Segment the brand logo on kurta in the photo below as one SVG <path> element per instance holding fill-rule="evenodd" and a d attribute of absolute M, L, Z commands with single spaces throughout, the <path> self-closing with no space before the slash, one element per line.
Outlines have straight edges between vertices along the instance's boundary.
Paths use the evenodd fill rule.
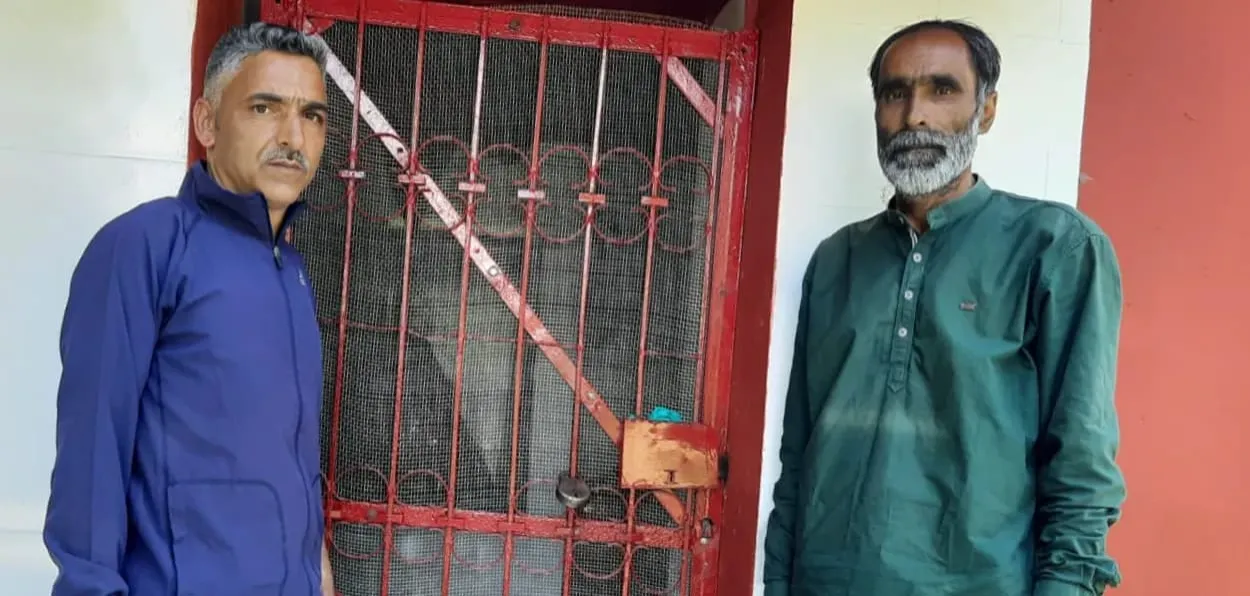
<path fill-rule="evenodd" d="M 977 307 L 977 303 L 974 301 L 962 301 L 959 305 L 960 310 L 964 311 L 969 312 L 975 311 Z"/>

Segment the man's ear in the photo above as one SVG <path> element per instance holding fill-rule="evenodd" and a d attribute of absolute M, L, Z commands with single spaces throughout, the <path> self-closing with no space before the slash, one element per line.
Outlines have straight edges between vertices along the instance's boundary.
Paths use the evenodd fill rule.
<path fill-rule="evenodd" d="M 981 118 L 978 126 L 979 134 L 985 134 L 989 132 L 995 120 L 998 95 L 998 91 L 992 91 L 987 96 L 984 104 Z"/>
<path fill-rule="evenodd" d="M 196 139 L 206 150 L 212 148 L 215 144 L 216 127 L 215 122 L 216 118 L 213 107 L 207 99 L 201 97 L 193 103 L 192 117 Z"/>

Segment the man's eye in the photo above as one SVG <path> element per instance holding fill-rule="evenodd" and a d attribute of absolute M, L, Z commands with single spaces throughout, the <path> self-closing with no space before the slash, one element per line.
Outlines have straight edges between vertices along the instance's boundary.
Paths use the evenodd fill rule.
<path fill-rule="evenodd" d="M 323 115 L 317 112 L 310 112 L 305 116 L 310 120 L 314 122 L 319 124 L 324 123 L 325 119 Z"/>
<path fill-rule="evenodd" d="M 252 111 L 257 114 L 265 114 L 270 112 L 269 106 L 263 104 L 257 104 L 252 107 Z"/>
<path fill-rule="evenodd" d="M 950 95 L 955 93 L 955 89 L 950 86 L 938 86 L 936 90 L 938 95 Z"/>

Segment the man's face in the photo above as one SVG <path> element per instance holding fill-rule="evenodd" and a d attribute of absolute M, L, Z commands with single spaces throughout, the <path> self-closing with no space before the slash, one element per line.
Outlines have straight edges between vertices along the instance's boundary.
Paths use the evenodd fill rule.
<path fill-rule="evenodd" d="M 958 34 L 941 28 L 917 31 L 899 39 L 886 50 L 881 66 L 879 90 L 876 99 L 876 117 L 879 161 L 886 176 L 903 198 L 928 195 L 946 188 L 971 166 L 978 135 L 987 131 L 993 120 L 997 97 L 993 92 L 981 102 L 977 95 L 977 80 L 967 45 Z"/>
<path fill-rule="evenodd" d="M 239 193 L 262 192 L 272 210 L 284 209 L 295 202 L 308 185 L 319 164 L 325 143 L 327 112 L 325 82 L 318 66 L 311 58 L 269 51 L 245 59 L 237 73 L 226 86 L 216 107 L 203 98 L 196 103 L 194 116 L 197 136 L 206 149 L 210 166 L 217 182 L 229 190 Z"/>

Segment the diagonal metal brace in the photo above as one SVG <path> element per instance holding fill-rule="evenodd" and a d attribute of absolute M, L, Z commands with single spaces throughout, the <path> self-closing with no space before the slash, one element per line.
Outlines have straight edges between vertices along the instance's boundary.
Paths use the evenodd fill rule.
<path fill-rule="evenodd" d="M 664 57 L 656 56 L 656 58 L 667 71 L 667 77 L 687 99 L 695 110 L 709 127 L 716 128 L 716 104 L 708 95 L 702 87 L 700 83 L 687 68 L 680 58 L 672 56 Z"/>

